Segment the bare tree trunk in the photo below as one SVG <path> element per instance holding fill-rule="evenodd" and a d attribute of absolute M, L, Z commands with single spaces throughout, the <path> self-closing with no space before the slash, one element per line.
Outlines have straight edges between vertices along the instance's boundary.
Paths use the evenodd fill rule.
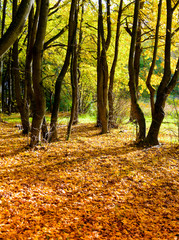
<path fill-rule="evenodd" d="M 137 33 L 135 47 L 134 65 L 135 73 L 135 86 L 137 97 L 137 101 L 139 98 L 139 81 L 140 65 L 140 58 L 142 50 L 141 45 L 141 21 L 142 23 L 141 17 L 138 17 Z M 133 110 L 134 109 L 131 102 L 130 119 L 129 121 L 134 122 L 132 121 L 137 121 L 136 117 L 135 116 L 135 112 L 134 114 Z M 143 2 L 140 0 L 139 5 L 139 11 L 143 8 L 144 2 Z"/>
<path fill-rule="evenodd" d="M 82 0 L 81 7 L 82 11 L 81 9 L 81 17 L 79 31 L 79 39 L 77 47 L 77 80 L 76 93 L 77 97 L 76 95 L 77 100 L 75 109 L 75 113 L 74 117 L 73 124 L 77 124 L 78 122 L 78 117 L 80 109 L 80 93 L 79 84 L 81 76 L 80 66 L 81 62 L 81 49 L 83 36 L 83 32 L 82 27 L 84 19 L 84 4 L 85 4 L 84 0 Z"/>
<path fill-rule="evenodd" d="M 22 0 L 22 1 L 18 9 L 16 16 L 5 33 L 0 40 L 0 56 L 2 56 L 10 47 L 16 40 L 18 36 L 21 32 L 25 23 L 27 16 L 28 16 L 31 9 L 32 5 L 34 2 L 34 0 Z"/>
<path fill-rule="evenodd" d="M 23 133 L 27 135 L 30 129 L 29 117 L 29 113 L 28 108 L 26 95 L 27 91 L 26 87 L 24 87 L 24 95 L 23 99 L 21 94 L 20 79 L 19 65 L 18 54 L 18 40 L 16 40 L 13 46 L 12 57 L 13 61 L 12 64 L 13 76 L 15 80 L 15 93 L 17 105 L 21 116 L 21 121 L 23 129 Z M 13 16 L 14 18 L 17 10 L 17 0 L 13 0 Z"/>
<path fill-rule="evenodd" d="M 32 68 L 33 52 L 33 48 L 35 43 L 37 31 L 38 24 L 40 12 L 41 2 L 37 0 L 35 16 L 34 13 L 34 5 L 32 8 L 29 15 L 28 22 L 28 34 L 27 45 L 26 54 L 25 73 L 25 89 L 27 89 L 27 91 L 25 91 L 26 95 L 27 101 L 29 112 L 31 111 L 33 116 L 33 113 L 35 108 L 34 97 L 34 93 L 32 83 Z"/>
<path fill-rule="evenodd" d="M 66 140 L 69 140 L 71 134 L 71 130 L 75 115 L 77 104 L 77 99 L 78 95 L 77 93 L 78 89 L 78 85 L 77 68 L 77 52 L 76 39 L 75 39 L 73 47 L 72 55 L 71 60 L 71 77 L 72 95 L 72 104 L 71 115 L 70 120 L 68 125 L 67 134 Z M 76 25 L 77 23 L 77 18 L 76 20 Z M 77 25 L 76 26 L 77 28 Z"/>
<path fill-rule="evenodd" d="M 151 112 L 151 114 L 154 118 L 154 109 L 155 101 L 154 103 L 155 90 L 153 86 L 151 84 L 151 79 L 154 69 L 156 61 L 157 54 L 158 42 L 159 34 L 159 30 L 161 14 L 162 4 L 162 0 L 159 0 L 158 9 L 158 14 L 156 27 L 155 40 L 153 55 L 152 64 L 151 64 L 147 78 L 146 84 L 148 89 L 149 89 L 150 95 Z"/>
<path fill-rule="evenodd" d="M 118 12 L 117 27 L 116 32 L 115 49 L 114 57 L 110 73 L 110 80 L 108 94 L 109 113 L 109 127 L 116 127 L 116 120 L 114 118 L 114 111 L 113 100 L 114 102 L 113 96 L 113 92 L 114 78 L 115 72 L 117 61 L 118 56 L 119 42 L 120 30 L 121 22 L 120 24 L 121 19 L 122 11 L 123 0 L 121 0 Z"/>
<path fill-rule="evenodd" d="M 171 92 L 177 83 L 179 76 L 179 57 L 177 63 L 175 72 L 173 76 L 171 78 L 171 68 L 170 64 L 171 60 L 171 39 L 172 35 L 171 31 L 172 27 L 172 19 L 173 13 L 179 3 L 179 1 L 177 2 L 173 8 L 172 8 L 171 4 L 171 0 L 167 0 L 167 22 L 166 29 L 165 50 L 165 55 L 164 74 L 162 80 L 157 91 L 157 95 L 155 104 L 154 108 L 154 112 L 152 117 L 152 121 L 146 140 L 147 144 L 151 145 L 155 145 L 159 144 L 158 137 L 160 128 L 165 115 L 164 110 L 166 100 L 168 96 Z"/>
<path fill-rule="evenodd" d="M 47 122 L 45 116 L 44 116 L 42 124 L 42 137 L 44 141 L 47 141 L 48 139 L 48 129 Z"/>
<path fill-rule="evenodd" d="M 57 139 L 57 122 L 59 107 L 60 102 L 60 98 L 62 83 L 69 66 L 72 49 L 73 42 L 74 42 L 76 27 L 75 18 L 76 0 L 72 0 L 71 5 L 71 7 L 69 19 L 69 26 L 68 41 L 68 45 L 65 60 L 63 66 L 59 75 L 56 81 L 55 88 L 55 93 L 53 107 L 51 118 L 50 131 L 48 140 L 49 142 L 54 141 Z"/>
<path fill-rule="evenodd" d="M 38 144 L 40 140 L 40 132 L 42 125 L 43 120 L 45 113 L 46 101 L 43 86 L 41 75 L 42 65 L 42 57 L 43 45 L 45 37 L 46 29 L 48 14 L 49 0 L 44 0 L 42 1 L 41 2 L 41 7 L 39 20 L 37 33 L 36 40 L 35 45 L 34 43 L 33 62 L 33 80 L 34 94 L 35 106 L 32 123 L 31 136 L 31 141 L 30 146 L 32 147 Z"/>
<path fill-rule="evenodd" d="M 3 69 L 3 55 L 0 60 L 0 90 L 1 96 L 2 108 L 2 112 L 4 111 L 3 106 L 4 108 L 4 98 L 3 100 L 4 92 L 4 88 L 3 83 L 4 85 L 4 80 L 2 79 Z M 3 10 L 1 22 L 1 39 L 4 33 L 5 22 L 6 16 L 6 10 L 7 0 L 4 0 L 3 3 Z"/>
<path fill-rule="evenodd" d="M 137 98 L 136 79 L 136 70 L 134 66 L 134 64 L 135 58 L 134 58 L 137 35 L 138 21 L 138 16 L 139 10 L 140 0 L 136 0 L 135 3 L 134 18 L 133 22 L 133 26 L 131 42 L 129 60 L 128 66 L 129 72 L 129 85 L 131 100 L 131 107 L 134 114 L 134 116 L 137 120 L 137 122 L 139 125 L 139 135 L 137 136 L 137 140 L 143 140 L 145 137 L 146 131 L 146 127 L 144 115 L 137 101 L 138 97 Z"/>
<path fill-rule="evenodd" d="M 107 58 L 106 53 L 109 47 L 111 38 L 111 30 L 110 9 L 110 0 L 107 0 L 106 4 L 107 8 L 107 37 L 105 42 L 104 31 L 103 23 L 102 8 L 102 2 L 103 1 L 99 0 L 98 25 L 98 42 L 97 59 L 98 57 L 97 64 L 97 93 L 98 121 L 97 125 L 98 124 L 100 123 L 102 127 L 102 129 L 101 133 L 103 134 L 108 132 L 108 113 L 107 109 L 108 95 L 108 69 Z M 101 44 L 102 46 L 102 51 L 101 48 Z"/>
<path fill-rule="evenodd" d="M 8 72 L 9 70 L 8 77 L 8 115 L 11 115 L 12 111 L 12 75 L 11 66 L 11 62 L 12 52 L 10 48 L 9 53 L 9 67 Z"/>

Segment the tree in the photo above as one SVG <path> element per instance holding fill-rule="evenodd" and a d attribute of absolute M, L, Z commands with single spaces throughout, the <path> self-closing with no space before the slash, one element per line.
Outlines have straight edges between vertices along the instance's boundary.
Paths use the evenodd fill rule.
<path fill-rule="evenodd" d="M 18 45 L 18 41 L 17 39 L 13 45 L 12 56 L 12 67 L 13 77 L 15 80 L 15 93 L 16 101 L 21 117 L 22 126 L 23 130 L 23 133 L 26 134 L 28 133 L 30 129 L 29 116 L 28 112 L 27 95 L 27 89 L 24 85 L 24 97 L 22 97 L 21 90 L 20 82 L 21 82 L 20 76 L 19 63 L 19 59 L 18 54 L 19 56 Z M 13 18 L 14 18 L 17 11 L 17 0 L 13 0 Z"/>
<path fill-rule="evenodd" d="M 149 70 L 146 82 L 147 88 L 149 89 L 150 95 L 151 114 L 154 118 L 154 103 L 155 89 L 152 85 L 151 83 L 151 79 L 154 69 L 156 61 L 158 45 L 159 35 L 159 30 L 161 15 L 162 4 L 162 0 L 160 0 L 158 6 L 157 22 L 156 27 L 155 40 L 153 54 L 152 62 Z"/>
<path fill-rule="evenodd" d="M 135 87 L 139 84 L 137 84 L 136 71 L 134 61 L 135 63 L 135 55 L 137 35 L 139 25 L 138 24 L 139 14 L 140 0 L 136 0 L 135 5 L 134 15 L 132 32 L 130 49 L 129 60 L 128 64 L 129 74 L 129 87 L 131 99 L 131 109 L 137 122 L 139 125 L 139 131 L 138 140 L 142 140 L 145 138 L 146 130 L 146 125 L 144 115 L 138 103 L 137 88 Z"/>
<path fill-rule="evenodd" d="M 158 136 L 161 125 L 165 115 L 164 110 L 165 105 L 166 101 L 167 98 L 175 86 L 177 82 L 179 79 L 179 56 L 177 62 L 175 71 L 172 77 L 171 72 L 171 59 L 172 27 L 172 22 L 173 14 L 177 7 L 179 3 L 179 1 L 176 2 L 172 8 L 172 1 L 170 0 L 166 0 L 167 6 L 167 17 L 166 30 L 165 45 L 164 74 L 157 91 L 156 102 L 155 100 L 154 110 L 152 118 L 152 122 L 147 136 L 146 139 L 147 144 L 153 145 L 157 145 L 159 143 L 158 140 Z"/>
<path fill-rule="evenodd" d="M 76 67 L 77 69 L 77 80 L 75 82 L 75 86 L 74 90 L 76 101 L 75 106 L 76 104 L 74 111 L 75 111 L 74 116 L 73 124 L 77 124 L 78 122 L 78 118 L 80 107 L 80 91 L 79 86 L 81 74 L 80 68 L 81 64 L 81 53 L 82 47 L 83 33 L 82 26 L 83 28 L 84 14 L 84 10 L 85 2 L 86 1 L 82 0 L 81 7 L 81 17 L 79 25 L 79 39 L 77 44 L 76 42 L 77 47 L 76 52 L 76 58 L 75 56 L 77 63 Z M 78 13 L 79 11 L 80 5 L 78 2 Z M 77 39 L 77 36 L 76 37 Z M 73 93 L 72 94 L 73 96 Z"/>
<path fill-rule="evenodd" d="M 76 111 L 77 113 L 78 91 L 78 87 L 77 64 L 77 47 L 76 30 L 75 33 L 74 40 L 72 48 L 71 65 L 71 77 L 72 95 L 72 102 L 71 115 L 70 120 L 68 126 L 67 132 L 67 136 L 66 138 L 68 141 L 71 133 L 71 129 L 74 119 Z M 76 29 L 77 31 L 77 8 L 75 12 L 75 17 L 74 21 L 76 24 L 75 30 Z"/>
<path fill-rule="evenodd" d="M 4 92 L 4 81 L 2 77 L 3 73 L 3 57 L 1 57 L 0 64 L 0 93 L 3 95 L 1 96 L 2 102 L 2 113 L 4 110 L 4 96 L 3 98 Z M 3 3 L 3 9 L 1 23 L 1 37 L 3 36 L 4 32 L 5 22 L 6 14 L 6 10 L 7 0 L 4 0 Z"/>
<path fill-rule="evenodd" d="M 45 113 L 46 101 L 44 91 L 43 84 L 41 76 L 42 72 L 42 57 L 43 45 L 45 37 L 47 22 L 48 16 L 49 0 L 45 0 L 41 1 L 39 0 L 38 3 L 41 6 L 40 11 L 39 20 L 36 38 L 33 51 L 33 73 L 32 80 L 33 78 L 34 99 L 35 105 L 34 109 L 33 116 L 31 131 L 31 141 L 30 143 L 31 147 L 32 147 L 39 143 L 41 130 L 42 125 Z"/>
<path fill-rule="evenodd" d="M 102 129 L 101 133 L 103 133 L 103 134 L 108 132 L 108 114 L 107 110 L 108 92 L 108 68 L 107 57 L 106 53 L 109 47 L 111 38 L 111 30 L 110 9 L 110 0 L 106 0 L 107 16 L 107 36 L 105 41 L 105 37 L 103 21 L 102 2 L 101 0 L 100 0 L 98 2 L 99 9 L 98 12 L 98 33 L 97 54 L 97 97 L 98 117 L 98 123 L 100 123 L 102 127 Z"/>
<path fill-rule="evenodd" d="M 109 127 L 115 127 L 116 125 L 116 123 L 114 117 L 114 108 L 113 103 L 114 99 L 113 98 L 113 94 L 114 78 L 115 72 L 117 61 L 118 56 L 119 42 L 120 30 L 121 22 L 122 8 L 123 4 L 123 0 L 121 0 L 120 3 L 118 11 L 117 25 L 116 34 L 115 44 L 114 57 L 112 65 L 110 72 L 110 78 L 108 94 L 109 113 Z"/>
<path fill-rule="evenodd" d="M 22 0 L 22 1 L 18 9 L 17 13 L 9 27 L 3 36 L 1 37 L 0 42 L 0 58 L 10 47 L 14 43 L 21 32 L 25 23 L 26 19 L 28 16 L 32 6 L 34 2 L 34 0 Z"/>
<path fill-rule="evenodd" d="M 50 131 L 48 141 L 52 141 L 56 140 L 57 136 L 57 121 L 59 108 L 60 100 L 60 96 L 62 84 L 63 80 L 68 69 L 68 68 L 70 61 L 72 51 L 72 47 L 74 42 L 76 31 L 75 13 L 76 11 L 76 0 L 72 0 L 71 2 L 71 6 L 69 18 L 69 22 L 68 39 L 68 43 L 65 60 L 62 68 L 58 77 L 56 81 L 55 88 L 55 93 L 53 107 L 51 118 Z"/>

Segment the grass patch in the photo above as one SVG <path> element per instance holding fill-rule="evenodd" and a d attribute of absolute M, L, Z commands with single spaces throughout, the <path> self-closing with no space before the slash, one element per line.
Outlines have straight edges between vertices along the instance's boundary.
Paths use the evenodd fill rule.
<path fill-rule="evenodd" d="M 166 114 L 163 122 L 161 126 L 159 137 L 159 141 L 174 142 L 178 142 L 178 125 L 177 120 L 178 122 L 177 116 L 175 112 L 174 106 L 167 105 L 166 108 Z M 128 130 L 131 134 L 131 139 L 135 140 L 136 134 L 136 125 L 134 124 L 126 124 L 128 121 L 127 115 L 125 118 L 125 123 L 123 120 L 123 123 L 119 123 L 119 128 L 123 130 Z M 11 116 L 4 114 L 0 114 L 0 118 L 1 117 L 3 121 L 13 124 L 21 124 L 20 114 L 18 113 L 14 113 L 10 115 Z M 91 123 L 95 124 L 96 122 L 96 115 L 92 115 L 87 113 L 88 114 L 80 114 L 79 117 L 79 123 L 84 123 L 82 124 Z M 58 124 L 61 125 L 68 125 L 68 123 L 70 119 L 70 112 L 60 112 L 58 116 Z M 147 130 L 147 132 L 149 128 L 151 123 L 151 117 L 149 105 L 145 103 L 141 103 L 142 105 L 141 107 L 146 111 L 144 111 L 146 122 Z M 51 118 L 51 114 L 47 112 L 46 117 L 47 123 L 50 124 Z M 32 120 L 32 118 L 30 118 L 30 123 Z"/>

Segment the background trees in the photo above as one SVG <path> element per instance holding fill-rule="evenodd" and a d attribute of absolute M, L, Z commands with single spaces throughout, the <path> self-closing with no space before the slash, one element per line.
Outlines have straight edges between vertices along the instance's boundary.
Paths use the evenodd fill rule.
<path fill-rule="evenodd" d="M 40 22 L 41 1 L 23 1 L 19 2 L 14 0 L 13 4 L 2 0 L 1 15 L 1 30 L 2 36 L 0 42 L 1 60 L 1 107 L 3 112 L 20 111 L 24 134 L 30 130 L 29 116 L 33 117 L 31 133 L 31 145 L 35 145 L 39 140 L 42 121 L 46 110 L 52 112 L 48 141 L 57 139 L 58 111 L 66 111 L 78 109 L 79 113 L 89 112 L 98 116 L 98 122 L 102 129 L 102 133 L 106 133 L 109 126 L 115 125 L 116 115 L 119 111 L 116 107 L 120 105 L 121 98 L 128 99 L 130 94 L 132 110 L 137 125 L 139 125 L 138 140 L 144 140 L 151 144 L 158 144 L 158 134 L 164 115 L 164 107 L 167 97 L 178 83 L 178 42 L 179 32 L 177 16 L 178 6 L 178 1 L 151 1 L 145 2 L 136 0 L 135 3 L 111 2 L 107 1 L 103 4 L 100 0 L 98 3 L 89 1 L 50 1 L 47 20 L 47 6 L 44 0 L 42 5 L 46 7 L 44 11 L 47 27 L 45 31 L 45 21 Z M 152 124 L 146 138 L 146 131 L 145 116 L 139 102 L 146 97 L 151 104 Z M 14 11 L 12 15 L 7 14 L 6 8 Z M 13 37 L 8 37 L 10 32 Z M 72 113 L 71 124 L 74 115 Z M 28 21 L 25 21 L 28 15 Z M 71 67 L 69 65 L 71 59 Z"/>

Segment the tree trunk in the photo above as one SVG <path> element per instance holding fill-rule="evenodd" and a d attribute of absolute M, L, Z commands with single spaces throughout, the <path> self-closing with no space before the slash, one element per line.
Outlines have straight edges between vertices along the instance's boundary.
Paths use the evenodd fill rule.
<path fill-rule="evenodd" d="M 171 78 L 171 69 L 170 65 L 171 59 L 171 40 L 172 34 L 171 36 L 172 22 L 172 17 L 173 13 L 176 8 L 172 8 L 171 4 L 171 0 L 167 0 L 167 23 L 166 28 L 165 49 L 165 55 L 164 74 L 161 82 L 157 91 L 156 101 L 155 104 L 154 109 L 154 113 L 152 117 L 152 121 L 148 134 L 146 138 L 146 143 L 150 145 L 156 145 L 159 143 L 158 138 L 160 128 L 165 115 L 164 110 L 166 100 L 168 96 L 171 92 L 177 83 L 179 76 L 179 57 L 177 63 L 175 72 L 173 76 Z"/>
<path fill-rule="evenodd" d="M 151 84 L 151 79 L 154 69 L 156 61 L 157 53 L 158 44 L 159 34 L 159 30 L 161 14 L 162 4 L 162 0 L 159 0 L 158 9 L 157 23 L 156 25 L 155 42 L 154 46 L 153 57 L 152 62 L 150 67 L 146 82 L 147 87 L 150 93 L 150 98 L 151 112 L 151 116 L 154 117 L 155 109 L 155 101 L 154 103 L 155 90 L 154 88 Z"/>
<path fill-rule="evenodd" d="M 27 102 L 26 94 L 27 90 L 25 86 L 24 89 L 24 97 L 23 99 L 21 95 L 20 78 L 19 66 L 18 53 L 18 41 L 17 39 L 13 46 L 12 57 L 13 60 L 12 65 L 13 76 L 15 80 L 15 91 L 16 101 L 21 117 L 21 121 L 23 129 L 23 133 L 27 135 L 30 129 L 29 116 L 29 114 Z M 13 0 L 13 17 L 15 16 L 17 9 L 17 0 Z"/>
<path fill-rule="evenodd" d="M 32 6 L 34 2 L 34 0 L 22 0 L 22 1 L 18 9 L 16 16 L 5 33 L 0 40 L 0 56 L 2 56 L 10 47 L 15 42 L 22 30 L 26 20 L 27 16 L 28 16 Z"/>
<path fill-rule="evenodd" d="M 30 146 L 32 147 L 38 144 L 41 138 L 40 134 L 41 126 L 42 128 L 42 123 L 45 113 L 46 101 L 43 86 L 41 75 L 42 67 L 42 58 L 43 44 L 45 37 L 46 29 L 48 14 L 49 0 L 45 0 L 41 1 L 41 7 L 39 20 L 37 33 L 36 40 L 35 45 L 34 43 L 33 62 L 33 82 L 34 94 L 35 106 L 32 123 L 31 136 L 31 141 Z"/>
<path fill-rule="evenodd" d="M 79 31 L 79 39 L 77 47 L 77 80 L 76 85 L 77 83 L 76 90 L 76 96 L 77 100 L 76 104 L 74 117 L 73 124 L 77 124 L 78 122 L 78 117 L 80 110 L 80 92 L 79 85 L 81 74 L 80 68 L 81 60 L 81 52 L 82 46 L 83 32 L 82 27 L 84 19 L 84 2 L 85 4 L 84 0 L 82 0 L 81 7 L 82 11 L 81 9 L 81 17 Z"/>
<path fill-rule="evenodd" d="M 139 83 L 140 64 L 140 58 L 142 50 L 141 45 L 141 21 L 142 23 L 141 17 L 138 17 L 137 33 L 136 38 L 135 48 L 134 61 L 135 83 L 135 87 L 136 91 L 137 99 L 139 99 L 139 91 L 138 87 Z M 130 119 L 130 121 L 133 122 L 133 121 L 137 121 L 135 114 L 133 111 L 134 108 L 133 107 L 131 102 Z M 144 2 L 143 2 L 140 0 L 139 5 L 139 11 L 143 8 Z"/>
<path fill-rule="evenodd" d="M 42 137 L 44 141 L 47 141 L 48 139 L 48 128 L 45 116 L 44 116 L 42 124 Z"/>
<path fill-rule="evenodd" d="M 117 27 L 116 31 L 115 48 L 114 57 L 110 73 L 110 80 L 108 94 L 109 113 L 109 128 L 117 127 L 116 126 L 116 120 L 114 118 L 114 108 L 113 103 L 114 101 L 113 96 L 113 92 L 114 78 L 115 72 L 117 61 L 118 56 L 119 42 L 120 30 L 121 22 L 120 24 L 121 19 L 122 11 L 123 0 L 121 0 L 118 12 Z"/>
<path fill-rule="evenodd" d="M 106 4 L 107 10 L 107 37 L 105 42 L 104 31 L 103 21 L 102 8 L 102 2 L 103 1 L 99 0 L 98 23 L 98 39 L 97 60 L 97 98 L 98 116 L 97 125 L 101 125 L 102 129 L 101 133 L 103 134 L 108 132 L 108 113 L 107 109 L 108 95 L 108 69 L 107 58 L 106 53 L 109 47 L 111 38 L 111 31 L 110 10 L 110 0 L 107 0 Z M 101 51 L 101 47 L 102 45 L 102 49 Z"/>
<path fill-rule="evenodd" d="M 152 122 L 147 136 L 145 142 L 150 145 L 158 145 L 159 143 L 158 138 L 161 125 L 163 121 L 165 115 L 164 110 L 166 100 L 168 96 L 171 92 L 175 86 L 179 77 L 179 57 L 177 63 L 175 72 L 170 82 L 162 92 L 157 91 L 157 96 L 155 104 L 154 113 L 152 117 Z"/>
<path fill-rule="evenodd" d="M 72 95 L 72 104 L 71 115 L 70 120 L 68 125 L 67 134 L 66 140 L 69 140 L 71 133 L 72 123 L 73 125 L 76 110 L 77 104 L 77 99 L 78 95 L 77 93 L 78 89 L 78 85 L 77 68 L 77 52 L 76 39 L 74 42 L 72 55 L 71 60 L 71 77 Z M 76 25 L 77 23 L 77 18 L 76 20 Z M 77 28 L 77 25 L 76 26 Z"/>
<path fill-rule="evenodd" d="M 3 84 L 4 84 L 2 73 L 3 75 L 3 57 L 1 57 L 0 62 L 0 90 L 1 96 L 2 108 L 2 112 L 4 111 L 3 106 L 4 108 L 4 101 L 3 97 L 4 93 L 4 88 Z M 6 16 L 6 10 L 7 0 L 4 0 L 3 3 L 3 8 L 2 19 L 0 20 L 1 22 L 1 39 L 4 33 L 5 22 Z"/>
<path fill-rule="evenodd" d="M 28 20 L 28 31 L 27 46 L 26 55 L 25 74 L 25 89 L 27 89 L 26 94 L 27 102 L 29 109 L 32 113 L 32 116 L 35 108 L 34 95 L 34 93 L 32 83 L 32 67 L 33 53 L 33 49 L 36 38 L 38 24 L 40 12 L 41 2 L 37 0 L 36 11 L 34 16 L 34 7 L 31 9 Z"/>
<path fill-rule="evenodd" d="M 69 24 L 68 41 L 68 45 L 65 60 L 63 66 L 59 75 L 56 81 L 55 88 L 55 93 L 53 107 L 51 118 L 50 131 L 48 140 L 49 142 L 54 141 L 57 139 L 57 123 L 59 107 L 60 102 L 60 98 L 62 83 L 69 66 L 72 49 L 72 46 L 74 41 L 76 29 L 75 17 L 76 1 L 77 0 L 72 0 L 71 5 L 71 7 L 69 19 Z"/>
<path fill-rule="evenodd" d="M 137 122 L 139 125 L 139 133 L 137 137 L 137 140 L 140 141 L 144 139 L 145 137 L 146 131 L 146 127 L 144 115 L 137 101 L 138 97 L 137 98 L 136 79 L 136 70 L 134 66 L 134 64 L 135 58 L 134 60 L 135 49 L 137 36 L 138 20 L 138 16 L 139 10 L 140 0 L 136 0 L 135 5 L 134 15 L 133 26 L 131 42 L 129 60 L 128 66 L 129 72 L 129 85 L 131 100 L 131 109 L 134 114 L 134 116 L 137 120 Z"/>

